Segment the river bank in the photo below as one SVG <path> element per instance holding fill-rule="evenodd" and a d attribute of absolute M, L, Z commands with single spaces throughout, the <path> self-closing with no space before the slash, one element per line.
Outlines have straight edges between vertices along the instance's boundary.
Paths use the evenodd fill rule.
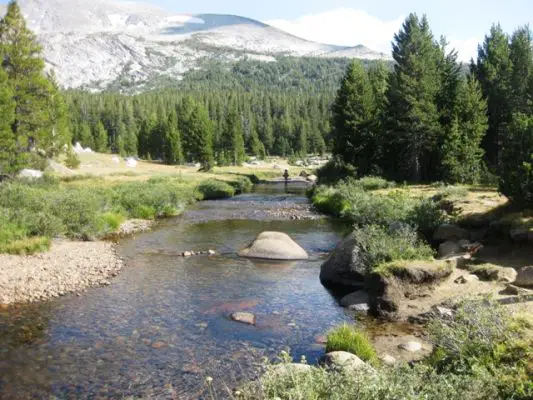
<path fill-rule="evenodd" d="M 110 284 L 110 280 L 118 275 L 123 267 L 123 263 L 116 251 L 116 245 L 112 243 L 99 241 L 93 242 L 85 242 L 62 240 L 54 240 L 50 250 L 44 253 L 26 256 L 0 254 L 0 305 L 5 306 L 10 304 L 42 301 L 72 293 L 78 293 L 88 288 Z"/>

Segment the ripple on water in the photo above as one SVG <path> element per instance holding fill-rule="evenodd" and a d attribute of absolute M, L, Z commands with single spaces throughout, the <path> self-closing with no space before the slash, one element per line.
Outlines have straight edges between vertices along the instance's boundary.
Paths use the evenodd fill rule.
<path fill-rule="evenodd" d="M 319 282 L 318 275 L 321 260 L 317 253 L 331 250 L 340 238 L 342 229 L 326 219 L 315 221 L 281 221 L 259 215 L 270 208 L 307 206 L 305 197 L 282 193 L 257 194 L 238 196 L 230 201 L 200 203 L 182 217 L 164 223 L 158 229 L 121 242 L 120 250 L 128 266 L 111 286 L 91 290 L 81 297 L 71 296 L 46 303 L 0 310 L 0 395 L 1 399 L 38 398 L 107 398 L 111 397 L 196 398 L 203 396 L 205 376 L 211 376 L 220 391 L 224 383 L 231 387 L 257 374 L 260 356 L 273 357 L 289 347 L 296 358 L 305 355 L 312 362 L 322 354 L 323 347 L 314 343 L 327 329 L 349 318 Z M 280 230 L 288 233 L 311 254 L 311 261 L 289 263 L 252 261 L 238 258 L 234 254 L 263 230 Z M 251 311 L 257 316 L 257 326 L 249 326 L 231 321 L 228 314 L 235 311 Z M 183 259 L 175 255 L 184 250 L 203 250 L 214 248 L 220 254 Z"/>

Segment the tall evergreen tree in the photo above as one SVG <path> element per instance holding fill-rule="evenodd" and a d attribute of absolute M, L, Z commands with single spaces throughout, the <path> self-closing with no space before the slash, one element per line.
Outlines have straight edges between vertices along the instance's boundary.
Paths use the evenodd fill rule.
<path fill-rule="evenodd" d="M 354 165 L 362 176 L 371 170 L 375 155 L 376 135 L 373 124 L 375 116 L 376 105 L 372 87 L 366 71 L 360 62 L 355 61 L 350 64 L 344 77 L 332 108 L 333 116 L 332 120 L 333 132 L 333 153 L 341 157 L 344 162 Z"/>
<path fill-rule="evenodd" d="M 106 152 L 108 149 L 108 134 L 102 122 L 98 120 L 98 122 L 93 133 L 94 139 L 94 147 L 95 151 L 100 152 Z"/>
<path fill-rule="evenodd" d="M 11 126 L 14 119 L 14 111 L 15 103 L 13 102 L 11 89 L 7 81 L 8 79 L 7 74 L 0 68 L 0 174 L 14 172 L 12 169 L 15 164 L 14 162 L 16 146 L 16 139 Z"/>
<path fill-rule="evenodd" d="M 504 32 L 500 25 L 493 25 L 483 44 L 478 47 L 477 63 L 472 63 L 471 70 L 476 76 L 481 85 L 484 95 L 487 99 L 488 105 L 489 127 L 483 144 L 486 154 L 487 161 L 491 167 L 495 168 L 499 165 L 501 149 L 507 128 L 512 116 L 512 95 L 511 84 L 513 69 L 510 54 L 509 37 Z"/>
<path fill-rule="evenodd" d="M 192 107 L 192 111 L 183 112 L 182 131 L 186 132 L 185 151 L 187 157 L 189 161 L 193 161 L 201 163 L 203 170 L 208 170 L 212 168 L 214 163 L 213 152 L 213 126 L 207 111 L 203 106 L 187 101 L 188 106 Z"/>
<path fill-rule="evenodd" d="M 510 59 L 513 66 L 511 78 L 512 102 L 512 113 L 533 113 L 533 100 L 531 90 L 531 86 L 533 79 L 533 37 L 529 26 L 524 26 L 515 31 L 511 39 L 510 48 Z"/>
<path fill-rule="evenodd" d="M 444 178 L 453 183 L 475 183 L 479 180 L 482 167 L 484 153 L 481 144 L 488 128 L 487 105 L 486 101 L 483 97 L 481 89 L 475 77 L 471 76 L 467 79 L 460 82 L 454 116 L 452 123 L 448 128 L 448 132 L 443 145 L 443 172 Z"/>
<path fill-rule="evenodd" d="M 388 105 L 387 114 L 387 127 L 389 131 L 387 158 L 389 162 L 388 168 L 390 175 L 397 179 L 414 181 L 431 180 L 435 178 L 432 161 L 437 150 L 438 138 L 441 133 L 438 110 L 436 100 L 441 87 L 441 77 L 439 71 L 440 50 L 434 40 L 426 17 L 419 19 L 416 14 L 411 14 L 404 23 L 399 33 L 395 35 L 393 46 L 393 57 L 396 63 L 391 77 L 390 84 L 387 94 Z"/>
<path fill-rule="evenodd" d="M 175 113 L 171 113 L 168 118 L 166 130 L 165 144 L 165 148 L 164 161 L 169 164 L 173 164 L 177 165 L 182 164 L 184 160 L 183 155 L 181 139 L 181 134 L 178 128 L 177 117 Z"/>
<path fill-rule="evenodd" d="M 27 27 L 21 11 L 16 1 L 11 1 L 8 5 L 7 12 L 0 22 L 0 52 L 2 56 L 2 66 L 7 75 L 12 94 L 12 98 L 15 104 L 15 115 L 11 126 L 16 142 L 15 152 L 20 165 L 30 152 L 38 148 L 49 155 L 55 155 L 70 140 L 65 121 L 66 115 L 63 102 L 56 86 L 44 73 L 45 64 L 41 54 L 42 50 L 37 41 L 35 36 Z"/>

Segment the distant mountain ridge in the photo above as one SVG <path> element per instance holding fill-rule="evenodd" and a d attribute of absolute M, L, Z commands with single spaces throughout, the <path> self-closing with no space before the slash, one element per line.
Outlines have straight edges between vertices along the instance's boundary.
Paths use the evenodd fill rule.
<path fill-rule="evenodd" d="M 179 80 L 189 70 L 200 68 L 206 60 L 230 62 L 248 58 L 272 63 L 278 56 L 312 57 L 331 57 L 373 59 L 390 59 L 387 55 L 373 51 L 361 45 L 353 47 L 336 46 L 307 41 L 256 20 L 232 15 L 208 14 L 180 14 L 168 12 L 145 3 L 104 0 L 18 0 L 31 29 L 37 34 L 43 46 L 46 63 L 55 71 L 59 81 L 65 88 L 84 88 L 92 90 L 103 90 L 121 81 L 142 91 L 148 81 L 163 77 Z"/>

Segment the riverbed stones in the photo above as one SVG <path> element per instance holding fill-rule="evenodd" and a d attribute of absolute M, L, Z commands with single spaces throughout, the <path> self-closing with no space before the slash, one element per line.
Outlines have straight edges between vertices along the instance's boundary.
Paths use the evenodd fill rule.
<path fill-rule="evenodd" d="M 363 260 L 362 254 L 362 250 L 359 245 L 355 232 L 345 238 L 336 248 L 330 256 L 321 267 L 320 278 L 323 284 L 327 286 L 341 285 L 345 286 L 360 287 L 364 286 L 364 281 L 367 271 L 367 267 Z"/>
<path fill-rule="evenodd" d="M 280 232 L 263 232 L 247 247 L 239 252 L 239 256 L 250 258 L 276 260 L 304 260 L 308 259 L 308 253 L 300 246 L 287 234 Z"/>
<path fill-rule="evenodd" d="M 245 324 L 250 325 L 255 325 L 256 321 L 256 318 L 254 314 L 249 312 L 235 312 L 230 315 L 230 318 L 234 321 Z"/>

